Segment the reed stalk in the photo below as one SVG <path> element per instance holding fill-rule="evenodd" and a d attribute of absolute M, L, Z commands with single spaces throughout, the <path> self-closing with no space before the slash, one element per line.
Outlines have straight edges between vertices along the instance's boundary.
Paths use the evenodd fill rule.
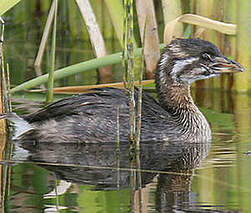
<path fill-rule="evenodd" d="M 42 58 L 44 53 L 45 48 L 48 38 L 52 22 L 54 17 L 56 5 L 55 3 L 57 2 L 53 1 L 49 12 L 48 16 L 43 33 L 41 41 L 37 55 L 36 59 L 35 60 L 34 66 L 36 67 L 40 67 L 42 62 Z"/>
<path fill-rule="evenodd" d="M 0 69 L 1 73 L 0 78 L 0 113 L 3 113 L 4 111 L 4 103 L 3 105 L 4 97 L 4 90 L 3 86 L 4 78 L 3 80 L 4 72 L 4 59 L 3 50 L 4 34 L 4 30 L 5 24 L 4 20 L 0 17 L 1 28 L 0 41 Z M 5 133 L 6 125 L 5 127 L 5 122 L 4 120 L 0 120 L 0 134 L 1 134 Z"/>
<path fill-rule="evenodd" d="M 237 1 L 235 0 L 224 0 L 224 22 L 232 23 L 236 23 L 237 17 L 236 10 L 237 12 Z M 236 58 L 236 36 L 225 35 L 224 46 L 225 54 L 230 56 Z M 234 78 L 233 75 L 226 76 L 226 78 L 227 78 L 224 85 L 224 89 L 229 90 L 231 90 L 233 86 L 233 82 Z"/>
<path fill-rule="evenodd" d="M 119 150 L 120 144 L 120 119 L 119 121 L 120 115 L 120 110 L 119 106 L 117 106 L 116 111 L 117 112 L 116 115 L 117 115 L 116 118 L 116 134 L 117 132 L 116 137 L 116 148 L 119 149 L 115 151 L 118 151 Z"/>
<path fill-rule="evenodd" d="M 117 35 L 117 37 L 120 43 L 121 47 L 123 47 L 123 14 L 124 14 L 123 10 L 123 6 L 122 1 L 114 0 L 104 0 L 104 1 L 109 12 L 110 17 L 114 27 L 115 31 Z"/>
<path fill-rule="evenodd" d="M 206 17 L 211 19 L 212 18 L 212 14 L 213 8 L 214 0 L 208 0 L 203 2 L 197 0 L 196 5 L 196 14 L 200 15 L 201 16 Z M 196 37 L 198 34 L 197 32 L 203 29 L 203 31 L 204 32 L 200 33 L 199 37 L 204 40 L 208 40 L 212 42 L 214 42 L 215 38 L 214 40 L 215 33 L 210 29 L 206 29 L 202 26 L 196 26 L 195 29 L 195 34 L 197 33 Z M 195 82 L 196 88 L 209 88 L 212 86 L 214 79 L 210 79 L 208 80 L 203 80 Z"/>
<path fill-rule="evenodd" d="M 91 5 L 89 1 L 90 0 L 76 0 L 77 3 L 83 18 L 87 27 L 92 46 L 94 50 L 96 57 L 102 57 L 106 55 L 107 55 L 106 50 L 105 43 L 101 32 L 97 22 L 96 17 L 94 13 Z M 107 67 L 103 67 L 99 69 L 99 76 L 101 80 L 101 82 L 109 82 L 111 79 L 112 73 L 111 69 L 108 65 Z"/>
<path fill-rule="evenodd" d="M 116 111 L 117 111 L 116 116 L 117 114 L 116 119 L 116 134 L 117 132 L 116 137 L 116 160 L 117 176 L 117 189 L 119 192 L 120 188 L 120 120 L 119 122 L 120 116 L 120 110 L 119 106 L 117 106 Z"/>
<path fill-rule="evenodd" d="M 8 107 L 8 111 L 11 112 L 12 112 L 11 95 L 10 97 L 10 72 L 9 65 L 8 63 L 6 69 L 6 73 L 7 77 L 6 75 L 7 79 L 7 93 Z"/>
<path fill-rule="evenodd" d="M 9 166 L 5 165 L 4 165 L 2 169 L 2 164 L 0 167 L 0 184 L 1 202 L 2 206 L 0 207 L 3 208 L 5 204 L 5 203 L 7 184 L 6 185 L 7 180 L 6 175 L 8 173 L 3 173 L 7 170 L 4 169 Z M 4 158 L 4 152 L 6 144 L 6 134 L 5 136 L 6 128 L 5 122 L 4 120 L 0 120 L 0 160 L 3 160 Z M 0 17 L 1 28 L 0 41 L 0 68 L 1 74 L 4 70 L 3 55 L 3 51 L 4 31 L 4 24 L 5 24 L 4 20 Z M 3 113 L 3 96 L 2 81 L 3 83 L 2 75 L 0 75 L 0 113 Z"/>
<path fill-rule="evenodd" d="M 142 43 L 142 55 L 141 64 L 141 68 L 138 86 L 139 91 L 138 92 L 138 96 L 137 113 L 137 121 L 136 126 L 137 124 L 136 133 L 136 151 L 139 151 L 140 149 L 140 142 L 141 124 L 142 106 L 142 98 L 143 88 L 142 83 L 143 79 L 143 75 L 145 71 L 145 57 L 144 50 L 146 39 L 146 30 L 147 18 L 145 21 L 143 34 Z"/>
<path fill-rule="evenodd" d="M 9 68 L 8 64 L 6 65 L 5 64 L 4 53 L 3 48 L 4 34 L 5 29 L 4 22 L 0 16 L 0 20 L 2 23 L 2 30 L 0 38 L 1 43 L 0 52 L 0 58 L 1 76 L 1 109 L 0 113 L 7 113 L 11 111 L 10 98 L 10 94 L 8 88 L 9 83 L 10 85 L 9 78 Z M 4 127 L 5 129 L 5 125 L 3 125 Z M 5 68 L 5 66 L 6 67 L 6 71 Z M 7 73 L 7 78 L 6 76 Z"/>
<path fill-rule="evenodd" d="M 179 16 L 183 14 L 182 13 L 181 0 L 161 0 L 162 4 L 163 12 L 164 21 L 165 25 L 171 21 L 175 19 Z M 173 37 L 182 37 L 183 33 L 183 27 L 182 23 L 178 23 L 175 29 L 175 31 L 173 35 Z"/>
<path fill-rule="evenodd" d="M 198 14 L 198 15 L 212 19 L 213 17 L 213 10 L 214 0 L 209 0 L 204 2 L 200 1 L 197 0 L 196 7 L 196 14 Z M 202 39 L 207 40 L 211 40 L 213 42 L 214 37 L 212 35 L 215 33 L 210 29 L 208 29 L 206 28 L 201 36 Z M 202 27 L 204 26 L 200 26 L 198 27 Z M 213 18 L 216 19 L 216 17 Z M 199 28 L 197 27 L 196 27 L 197 29 Z"/>
<path fill-rule="evenodd" d="M 106 55 L 106 50 L 104 40 L 99 27 L 97 23 L 96 18 L 90 3 L 89 0 L 76 0 L 77 3 L 83 18 L 87 27 L 87 28 L 91 42 L 95 52 L 95 54 L 97 57 L 101 57 Z"/>
<path fill-rule="evenodd" d="M 56 212 L 60 212 L 59 209 L 59 202 L 58 187 L 57 177 L 54 173 L 53 175 L 54 179 L 54 186 L 56 201 Z"/>
<path fill-rule="evenodd" d="M 53 101 L 53 95 L 54 79 L 55 61 L 56 43 L 56 38 L 57 20 L 57 16 L 58 0 L 54 0 L 55 4 L 54 19 L 53 32 L 52 37 L 51 54 L 51 65 L 48 77 L 48 90 L 46 99 L 46 103 L 49 103 Z"/>
<path fill-rule="evenodd" d="M 6 72 L 5 67 L 7 67 L 8 70 L 10 68 L 7 66 L 5 66 L 4 60 L 4 56 L 2 54 L 2 67 L 1 74 L 2 82 L 1 80 L 2 88 L 1 86 L 2 100 L 2 112 L 6 113 L 10 112 L 10 108 L 9 103 L 10 103 L 8 91 L 8 85 L 6 76 L 7 70 Z"/>
<path fill-rule="evenodd" d="M 145 38 L 144 47 L 144 51 L 146 67 L 146 79 L 150 79 L 154 78 L 154 74 L 157 66 L 158 61 L 160 57 L 159 43 L 158 30 L 154 7 L 153 0 L 143 1 L 137 0 L 136 2 L 136 6 L 140 31 L 141 43 Z"/>
<path fill-rule="evenodd" d="M 248 91 L 246 90 L 251 90 L 251 80 L 250 73 L 249 73 L 251 69 L 251 59 L 250 61 L 251 55 L 251 15 L 250 11 L 251 5 L 251 1 L 249 0 L 240 0 L 238 1 L 237 14 L 237 58 L 238 62 L 242 64 L 245 68 L 246 72 L 240 74 L 236 74 L 235 76 L 234 83 L 234 88 L 236 91 L 243 92 Z"/>
<path fill-rule="evenodd" d="M 142 212 L 143 206 L 143 197 L 142 182 L 141 169 L 140 152 L 139 150 L 136 150 L 136 154 L 135 152 L 136 157 L 136 161 L 137 177 L 137 193 L 135 193 L 135 197 L 138 193 L 138 205 L 136 205 L 134 206 L 138 209 L 137 213 L 138 212 L 142 213 L 143 211 Z"/>
<path fill-rule="evenodd" d="M 223 0 L 213 1 L 213 11 L 211 11 L 211 17 L 221 21 L 225 20 L 224 19 L 224 17 L 222 11 L 224 7 L 223 2 Z M 218 32 L 214 32 L 213 30 L 212 34 L 212 38 L 210 40 L 217 46 L 222 50 L 223 54 L 227 54 L 225 53 L 224 44 L 224 35 Z M 211 88 L 220 88 L 222 89 L 227 76 L 225 75 L 224 77 L 223 75 L 218 78 L 212 78 L 211 81 Z"/>
<path fill-rule="evenodd" d="M 101 0 L 102 4 L 102 13 L 100 17 L 101 22 L 102 20 L 102 25 L 103 33 L 106 45 L 108 52 L 110 51 L 110 52 L 114 49 L 114 45 L 120 47 L 120 42 L 118 38 L 116 42 L 115 40 L 116 36 L 115 27 L 114 29 L 113 24 L 110 17 L 109 12 L 106 7 L 105 1 Z M 116 2 L 120 3 L 122 2 L 118 1 Z"/>
<path fill-rule="evenodd" d="M 67 1 L 68 5 L 68 17 L 67 15 L 69 26 L 70 36 L 74 38 L 78 38 L 80 36 L 79 27 L 82 21 L 80 17 L 80 14 L 77 13 L 78 7 L 78 5 L 73 1 Z M 77 12 L 72 12 L 75 11 Z"/>
<path fill-rule="evenodd" d="M 133 145 L 135 142 L 135 132 L 136 126 L 135 105 L 135 100 L 134 93 L 135 95 L 134 86 L 135 77 L 134 68 L 134 54 L 133 33 L 134 28 L 133 23 L 133 6 L 134 0 L 125 0 L 124 3 L 124 26 L 123 43 L 124 47 L 123 48 L 123 63 L 125 71 L 124 72 L 124 77 L 125 87 L 129 97 L 129 107 L 130 105 L 129 113 L 130 117 L 129 121 L 130 129 L 129 140 Z"/>
<path fill-rule="evenodd" d="M 130 196 L 130 212 L 137 212 L 135 211 L 136 207 L 135 197 L 136 195 L 136 182 L 137 174 L 136 163 L 135 154 L 135 150 L 130 149 L 129 155 L 130 165 Z"/>

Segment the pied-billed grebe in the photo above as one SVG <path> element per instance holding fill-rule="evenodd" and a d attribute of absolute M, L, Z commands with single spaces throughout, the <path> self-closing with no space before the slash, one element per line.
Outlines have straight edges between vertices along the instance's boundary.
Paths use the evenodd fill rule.
<path fill-rule="evenodd" d="M 206 119 L 193 102 L 190 92 L 190 84 L 197 80 L 218 76 L 221 74 L 244 71 L 243 67 L 236 62 L 227 58 L 221 54 L 217 47 L 209 42 L 198 39 L 175 39 L 164 50 L 159 61 L 156 74 L 156 85 L 159 103 L 154 100 L 149 94 L 143 91 L 142 108 L 142 118 L 141 141 L 151 141 L 186 140 L 192 142 L 198 142 L 211 140 L 211 131 L 208 123 Z M 18 135 L 19 139 L 32 137 L 42 142 L 116 142 L 116 128 L 117 106 L 119 106 L 120 126 L 120 141 L 128 141 L 129 129 L 129 103 L 127 94 L 124 89 L 106 88 L 102 89 L 96 89 L 92 92 L 70 97 L 59 101 L 49 105 L 43 109 L 29 115 L 23 116 L 22 119 L 13 114 L 2 116 L 15 122 L 20 126 L 26 126 L 27 132 Z M 137 88 L 134 95 L 137 100 L 138 93 Z"/>

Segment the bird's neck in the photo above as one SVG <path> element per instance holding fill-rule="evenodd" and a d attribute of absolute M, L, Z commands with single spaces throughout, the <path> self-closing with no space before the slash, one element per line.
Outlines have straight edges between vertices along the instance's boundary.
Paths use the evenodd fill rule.
<path fill-rule="evenodd" d="M 179 126 L 180 132 L 186 136 L 186 138 L 195 138 L 193 137 L 202 138 L 202 137 L 207 139 L 211 137 L 211 131 L 208 123 L 206 119 L 194 103 L 194 102 L 190 93 L 190 84 L 185 84 L 174 82 L 169 76 L 165 76 L 166 72 L 161 73 L 160 71 L 156 73 L 156 87 L 160 104 L 171 116 L 173 121 Z"/>
<path fill-rule="evenodd" d="M 188 84 L 183 84 L 175 82 L 165 73 L 167 72 L 165 72 L 160 71 L 156 73 L 156 87 L 159 100 L 160 104 L 168 111 L 176 110 L 178 108 L 181 110 L 188 110 L 195 111 L 197 108 L 193 101 L 192 97 L 190 93 L 190 85 Z"/>

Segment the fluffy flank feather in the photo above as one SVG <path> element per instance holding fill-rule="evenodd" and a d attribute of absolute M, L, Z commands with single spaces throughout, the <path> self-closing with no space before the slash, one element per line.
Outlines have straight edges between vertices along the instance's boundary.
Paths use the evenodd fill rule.
<path fill-rule="evenodd" d="M 14 129 L 15 129 L 14 134 L 12 139 L 16 140 L 17 139 L 21 138 L 24 134 L 32 130 L 34 130 L 34 128 L 26 121 L 15 113 L 11 112 L 13 113 L 2 114 L 0 115 L 0 119 L 6 119 L 10 121 L 13 125 Z"/>

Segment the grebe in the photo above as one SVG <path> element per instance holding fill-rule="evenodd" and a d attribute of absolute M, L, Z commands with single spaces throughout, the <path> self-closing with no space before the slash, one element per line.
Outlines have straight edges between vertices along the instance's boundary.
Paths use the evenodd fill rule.
<path fill-rule="evenodd" d="M 216 46 L 209 42 L 197 38 L 195 39 L 177 39 L 172 41 L 164 50 L 158 64 L 155 79 L 159 103 L 147 93 L 143 91 L 142 106 L 142 116 L 141 141 L 181 141 L 198 142 L 211 140 L 211 129 L 206 119 L 195 105 L 190 93 L 190 84 L 197 80 L 205 79 L 228 73 L 241 72 L 245 69 L 238 63 L 225 57 Z M 13 113 L 0 116 L 12 120 L 17 126 L 25 126 L 25 130 L 19 131 L 15 138 L 16 140 L 33 139 L 42 142 L 115 142 L 116 138 L 117 106 L 119 108 L 120 130 L 120 141 L 128 141 L 129 129 L 129 103 L 127 94 L 124 89 L 108 88 L 96 89 L 91 92 L 70 97 L 53 103 L 34 113 L 20 117 Z M 138 96 L 138 91 L 136 88 L 135 93 L 136 101 Z"/>

